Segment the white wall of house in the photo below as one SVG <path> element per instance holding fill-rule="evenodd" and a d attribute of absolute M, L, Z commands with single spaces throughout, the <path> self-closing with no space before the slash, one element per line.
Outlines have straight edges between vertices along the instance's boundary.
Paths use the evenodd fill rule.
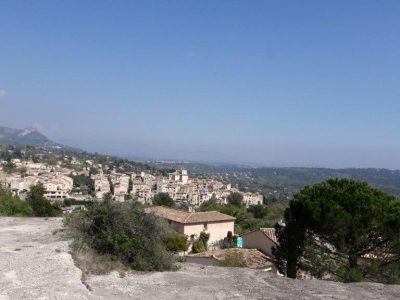
<path fill-rule="evenodd" d="M 263 233 L 259 230 L 258 230 L 246 234 L 242 236 L 243 240 L 243 247 L 249 249 L 257 249 L 264 253 L 265 254 L 271 257 L 274 257 L 272 253 L 272 247 L 276 246 L 276 244 L 272 241 Z"/>
<path fill-rule="evenodd" d="M 218 245 L 221 240 L 227 236 L 228 231 L 234 232 L 234 221 L 230 221 L 226 222 L 216 222 L 196 224 L 185 224 L 184 227 L 183 234 L 187 235 L 190 238 L 193 234 L 197 238 L 203 230 L 204 231 L 210 234 L 210 238 L 208 244 L 211 246 Z"/>

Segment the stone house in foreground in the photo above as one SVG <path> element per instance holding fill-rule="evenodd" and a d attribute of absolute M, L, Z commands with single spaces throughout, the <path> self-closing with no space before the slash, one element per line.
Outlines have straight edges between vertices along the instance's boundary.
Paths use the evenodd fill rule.
<path fill-rule="evenodd" d="M 211 249 L 218 248 L 221 240 L 226 237 L 229 231 L 234 232 L 234 224 L 235 218 L 231 216 L 214 211 L 204 212 L 187 212 L 161 206 L 155 206 L 144 209 L 148 213 L 152 213 L 168 221 L 171 227 L 177 232 L 188 236 L 190 242 L 193 242 L 203 231 L 210 234 L 210 238 L 208 244 Z"/>

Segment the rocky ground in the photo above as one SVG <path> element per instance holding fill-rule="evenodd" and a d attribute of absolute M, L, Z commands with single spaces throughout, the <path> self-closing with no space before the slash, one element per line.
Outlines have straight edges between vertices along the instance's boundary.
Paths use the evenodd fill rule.
<path fill-rule="evenodd" d="M 62 227 L 61 219 L 25 218 L 0 218 L 0 300 L 5 299 L 189 299 L 400 299 L 400 286 L 364 283 L 356 284 L 345 284 L 315 280 L 311 281 L 303 281 L 277 277 L 267 272 L 255 270 L 204 266 L 193 264 L 182 264 L 180 270 L 176 272 L 152 273 L 141 274 L 133 273 L 122 276 L 116 272 L 102 276 L 92 276 L 82 283 L 81 276 L 81 271 L 77 268 L 68 252 L 68 242 L 60 240 L 59 234 L 52 233 Z"/>

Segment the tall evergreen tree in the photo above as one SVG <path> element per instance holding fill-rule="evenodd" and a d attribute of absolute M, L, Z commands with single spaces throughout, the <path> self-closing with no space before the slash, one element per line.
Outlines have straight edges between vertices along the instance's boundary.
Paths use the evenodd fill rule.
<path fill-rule="evenodd" d="M 358 281 L 365 280 L 394 283 L 400 280 L 400 202 L 396 198 L 369 186 L 367 183 L 344 179 L 332 179 L 323 183 L 307 187 L 295 195 L 288 208 L 285 212 L 285 226 L 277 226 L 277 233 L 280 244 L 274 251 L 278 262 L 278 268 L 288 276 L 295 278 L 299 271 L 305 271 L 318 278 L 328 278 L 343 281 Z"/>

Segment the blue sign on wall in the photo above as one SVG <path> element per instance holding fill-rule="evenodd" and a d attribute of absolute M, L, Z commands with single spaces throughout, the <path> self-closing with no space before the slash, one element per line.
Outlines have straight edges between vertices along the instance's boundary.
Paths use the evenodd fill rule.
<path fill-rule="evenodd" d="M 239 248 L 243 248 L 243 241 L 242 237 L 238 237 L 237 240 L 237 247 Z"/>

